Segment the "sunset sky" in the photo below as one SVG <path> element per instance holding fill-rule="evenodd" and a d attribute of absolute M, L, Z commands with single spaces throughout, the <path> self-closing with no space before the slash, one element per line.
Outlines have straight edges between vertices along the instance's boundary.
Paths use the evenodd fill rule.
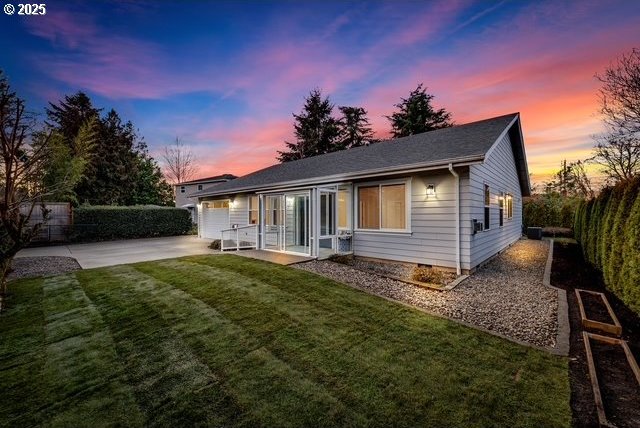
<path fill-rule="evenodd" d="M 178 136 L 197 153 L 201 176 L 229 173 L 240 175 L 275 163 L 276 150 L 284 148 L 284 140 L 292 140 L 292 113 L 300 111 L 305 96 L 314 88 L 320 88 L 337 105 L 364 106 L 378 137 L 388 137 L 392 107 L 422 81 L 435 96 L 435 104 L 451 111 L 457 124 L 517 111 L 521 112 L 530 172 L 538 183 L 562 161 L 588 158 L 593 143 L 591 136 L 601 130 L 595 73 L 603 71 L 616 57 L 640 45 L 640 1 L 529 1 L 423 1 L 321 2 L 213 1 L 207 2 L 131 1 L 46 1 L 46 16 L 0 15 L 0 66 L 31 109 L 43 113 L 45 104 L 81 90 L 87 92 L 97 107 L 116 109 L 124 119 L 133 121 L 158 159 L 162 148 Z"/>

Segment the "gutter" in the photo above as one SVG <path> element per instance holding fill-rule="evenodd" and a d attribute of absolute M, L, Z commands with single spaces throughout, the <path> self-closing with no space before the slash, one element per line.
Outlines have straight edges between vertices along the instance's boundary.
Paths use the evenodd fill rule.
<path fill-rule="evenodd" d="M 456 240 L 456 272 L 459 277 L 461 274 L 461 266 L 460 243 L 460 181 L 459 174 L 454 171 L 452 163 L 449 163 L 448 168 L 450 172 L 455 178 L 455 204 Z"/>

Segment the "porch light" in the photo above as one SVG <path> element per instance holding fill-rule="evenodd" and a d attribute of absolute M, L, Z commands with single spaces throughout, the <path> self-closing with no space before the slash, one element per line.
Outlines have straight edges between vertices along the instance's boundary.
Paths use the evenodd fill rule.
<path fill-rule="evenodd" d="M 435 185 L 433 184 L 428 184 L 427 186 L 426 193 L 427 197 L 435 196 L 436 192 L 435 191 Z"/>

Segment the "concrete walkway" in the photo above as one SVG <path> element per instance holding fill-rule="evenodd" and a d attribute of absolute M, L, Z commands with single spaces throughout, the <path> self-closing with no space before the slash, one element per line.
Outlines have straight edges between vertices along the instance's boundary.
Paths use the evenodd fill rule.
<path fill-rule="evenodd" d="M 283 265 L 289 265 L 312 260 L 315 258 L 278 252 L 262 250 L 242 250 L 240 251 L 229 251 L 224 254 L 231 254 L 270 262 Z"/>
<path fill-rule="evenodd" d="M 110 241 L 84 244 L 74 244 L 61 246 L 28 248 L 18 252 L 17 257 L 62 256 L 75 258 L 83 269 L 93 268 L 145 261 L 157 260 L 191 255 L 214 254 L 214 250 L 207 248 L 212 240 L 199 238 L 195 235 Z"/>

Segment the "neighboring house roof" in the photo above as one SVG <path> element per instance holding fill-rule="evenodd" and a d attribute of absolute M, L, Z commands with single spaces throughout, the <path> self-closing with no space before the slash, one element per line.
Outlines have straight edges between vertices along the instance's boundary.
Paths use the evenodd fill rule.
<path fill-rule="evenodd" d="M 230 174 L 224 174 L 220 175 L 192 180 L 176 184 L 176 186 L 195 184 L 199 184 L 211 182 L 226 181 L 232 180 L 237 178 L 237 176 Z"/>
<path fill-rule="evenodd" d="M 493 118 L 381 142 L 365 146 L 316 156 L 271 166 L 238 178 L 195 193 L 191 196 L 210 196 L 262 190 L 274 187 L 281 187 L 353 179 L 368 175 L 392 173 L 424 168 L 446 167 L 449 163 L 482 162 L 487 154 L 508 131 L 510 135 L 523 196 L 530 194 L 530 185 L 523 140 L 518 112 Z"/>

